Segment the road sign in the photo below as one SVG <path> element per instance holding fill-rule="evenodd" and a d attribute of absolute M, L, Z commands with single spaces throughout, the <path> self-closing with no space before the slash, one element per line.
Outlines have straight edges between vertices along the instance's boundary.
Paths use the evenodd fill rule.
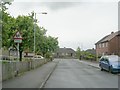
<path fill-rule="evenodd" d="M 14 36 L 14 39 L 22 39 L 22 37 L 19 31 L 18 30 Z"/>
<path fill-rule="evenodd" d="M 22 37 L 19 31 L 17 31 L 14 36 L 14 42 L 17 43 L 18 56 L 18 60 L 19 58 L 19 43 L 23 42 L 22 41 Z"/>
<path fill-rule="evenodd" d="M 14 36 L 14 42 L 17 43 L 21 43 L 22 41 L 22 37 L 19 31 L 18 30 Z"/>
<path fill-rule="evenodd" d="M 22 39 L 14 39 L 14 42 L 17 43 L 21 43 L 22 41 Z"/>

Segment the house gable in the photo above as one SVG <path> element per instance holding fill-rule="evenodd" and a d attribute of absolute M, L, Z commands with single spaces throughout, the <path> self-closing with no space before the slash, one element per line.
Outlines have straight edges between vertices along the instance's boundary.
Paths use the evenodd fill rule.
<path fill-rule="evenodd" d="M 96 46 L 96 52 L 97 56 L 100 55 L 102 55 L 107 54 L 105 55 L 113 54 L 120 55 L 120 31 L 118 31 L 114 33 L 113 32 L 110 34 L 104 37 L 95 44 Z"/>

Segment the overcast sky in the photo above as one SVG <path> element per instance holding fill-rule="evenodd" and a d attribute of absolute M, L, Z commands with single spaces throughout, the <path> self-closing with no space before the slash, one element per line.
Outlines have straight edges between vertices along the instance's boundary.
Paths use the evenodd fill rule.
<path fill-rule="evenodd" d="M 47 15 L 37 14 L 37 18 L 39 22 L 38 25 L 41 26 L 45 27 L 47 30 L 47 35 L 52 35 L 50 36 L 58 37 L 60 47 L 67 47 L 72 48 L 76 50 L 76 49 L 78 46 L 85 50 L 86 49 L 90 48 L 94 48 L 95 46 L 94 44 L 99 40 L 106 35 L 110 34 L 113 30 L 115 33 L 118 29 L 118 5 L 117 1 L 109 0 L 85 0 L 74 0 L 74 3 L 72 0 L 68 2 L 69 1 L 64 2 L 61 0 L 57 1 L 59 2 L 51 1 L 47 2 L 47 0 L 43 2 L 42 1 L 40 2 L 37 0 L 33 2 L 34 1 L 28 0 L 30 1 L 26 0 L 22 1 L 23 0 L 14 0 L 14 1 L 10 7 L 9 5 L 9 9 L 8 11 L 12 16 L 16 17 L 19 15 L 27 15 L 33 11 L 34 11 L 37 13 L 43 12 L 47 12 L 48 13 Z"/>

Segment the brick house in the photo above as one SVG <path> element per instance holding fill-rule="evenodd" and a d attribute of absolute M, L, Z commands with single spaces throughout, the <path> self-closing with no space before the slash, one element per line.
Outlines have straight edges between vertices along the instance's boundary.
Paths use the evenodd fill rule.
<path fill-rule="evenodd" d="M 71 48 L 59 48 L 56 52 L 54 56 L 56 58 L 75 58 L 76 54 L 76 52 Z"/>
<path fill-rule="evenodd" d="M 96 50 L 96 54 L 97 56 L 106 55 L 113 55 L 111 54 L 119 55 L 120 57 L 120 31 L 116 31 L 118 32 L 110 32 L 112 33 L 104 37 L 95 44 Z"/>

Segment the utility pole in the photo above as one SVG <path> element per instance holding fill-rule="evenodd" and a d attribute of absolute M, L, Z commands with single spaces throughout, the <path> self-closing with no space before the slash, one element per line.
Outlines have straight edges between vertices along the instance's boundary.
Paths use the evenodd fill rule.
<path fill-rule="evenodd" d="M 36 39 L 36 34 L 35 36 L 36 29 L 36 25 L 37 19 L 36 18 L 36 14 L 48 14 L 45 12 L 37 13 L 33 12 L 34 16 L 34 58 L 35 56 L 35 51 L 36 47 L 35 49 Z"/>

